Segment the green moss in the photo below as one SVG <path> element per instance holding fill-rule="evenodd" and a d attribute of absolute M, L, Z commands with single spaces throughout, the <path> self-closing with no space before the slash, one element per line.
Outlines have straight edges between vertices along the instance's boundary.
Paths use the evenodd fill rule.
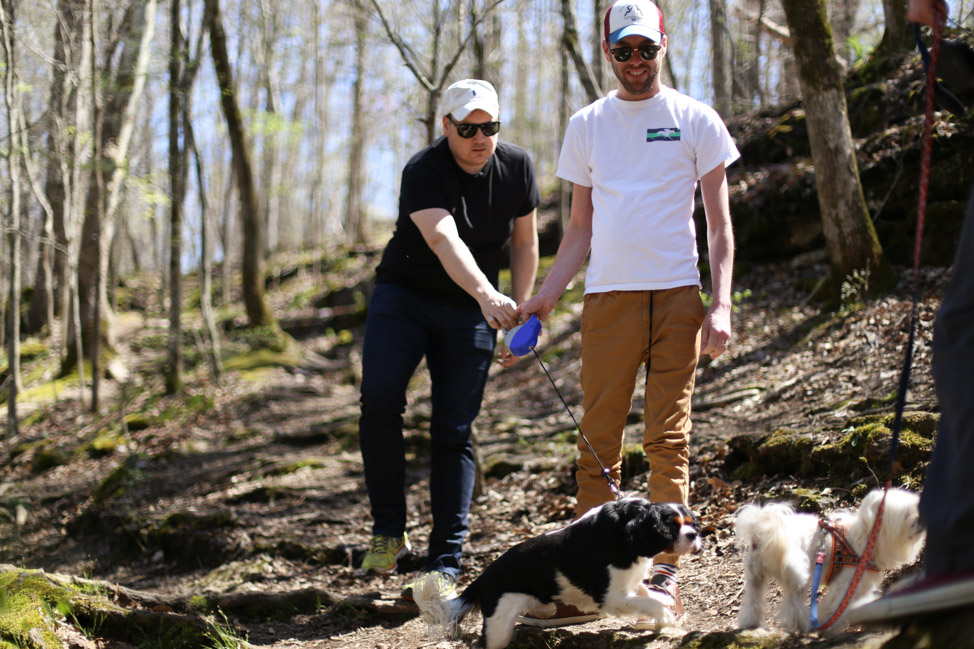
<path fill-rule="evenodd" d="M 740 630 L 742 631 L 719 632 L 692 632 L 686 635 L 680 645 L 680 649 L 770 649 L 782 646 L 783 640 L 787 638 L 787 634 L 756 630 Z"/>
<path fill-rule="evenodd" d="M 105 429 L 100 429 L 89 443 L 85 445 L 84 450 L 93 457 L 98 457 L 108 455 L 112 453 L 120 446 L 125 444 L 127 440 L 124 435 L 116 431 Z"/>
<path fill-rule="evenodd" d="M 486 477 L 499 479 L 523 469 L 523 464 L 509 459 L 497 456 L 492 456 L 484 464 L 484 474 Z"/>
<path fill-rule="evenodd" d="M 645 473 L 649 468 L 644 450 L 640 444 L 633 444 L 622 447 L 622 457 L 621 480 L 625 482 L 634 477 Z"/>
<path fill-rule="evenodd" d="M 40 473 L 48 470 L 56 466 L 62 466 L 68 464 L 70 460 L 69 454 L 62 449 L 57 447 L 45 440 L 36 450 L 31 465 L 33 471 Z"/>
<path fill-rule="evenodd" d="M 152 418 L 145 413 L 130 413 L 124 417 L 125 426 L 129 432 L 137 432 L 150 428 L 153 422 Z"/>
<path fill-rule="evenodd" d="M 141 468 L 143 461 L 139 456 L 129 456 L 98 484 L 93 495 L 95 502 L 102 502 L 108 499 L 122 495 L 127 489 L 141 481 L 143 475 Z"/>
<path fill-rule="evenodd" d="M 274 469 L 267 475 L 279 476 L 292 474 L 302 469 L 318 469 L 326 467 L 326 462 L 324 458 L 309 457 L 297 461 Z"/>
<path fill-rule="evenodd" d="M 76 594 L 69 589 L 57 587 L 39 573 L 32 571 L 9 571 L 0 574 L 0 637 L 20 649 L 54 649 L 62 646 L 54 633 L 54 618 L 58 616 L 56 610 L 58 602 L 70 602 Z"/>

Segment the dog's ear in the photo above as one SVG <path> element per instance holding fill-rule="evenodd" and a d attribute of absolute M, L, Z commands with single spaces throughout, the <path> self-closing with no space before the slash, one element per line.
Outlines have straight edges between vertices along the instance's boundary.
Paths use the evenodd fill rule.
<path fill-rule="evenodd" d="M 671 547 L 678 533 L 678 528 L 672 515 L 672 511 L 658 504 L 652 504 L 648 502 L 643 502 L 633 509 L 632 514 L 625 528 L 626 542 L 631 551 L 638 556 L 646 556 L 650 557 Z"/>

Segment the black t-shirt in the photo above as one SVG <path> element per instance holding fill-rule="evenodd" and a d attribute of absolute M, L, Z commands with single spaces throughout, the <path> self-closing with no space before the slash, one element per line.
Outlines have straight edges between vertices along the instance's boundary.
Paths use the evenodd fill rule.
<path fill-rule="evenodd" d="M 457 305 L 476 306 L 477 302 L 451 279 L 409 215 L 424 209 L 443 208 L 453 215 L 461 239 L 471 251 L 479 267 L 493 286 L 497 287 L 501 249 L 509 238 L 516 218 L 529 214 L 540 202 L 533 166 L 526 152 L 515 145 L 499 142 L 494 153 L 480 173 L 473 175 L 464 172 L 455 161 L 445 138 L 441 138 L 411 158 L 403 170 L 396 228 L 377 269 L 377 281 L 396 283 L 439 300 Z"/>

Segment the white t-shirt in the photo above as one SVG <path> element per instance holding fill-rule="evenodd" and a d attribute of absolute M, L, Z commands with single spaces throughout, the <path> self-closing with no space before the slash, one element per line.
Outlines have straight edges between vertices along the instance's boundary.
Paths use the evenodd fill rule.
<path fill-rule="evenodd" d="M 729 165 L 741 155 L 716 110 L 665 85 L 655 97 L 639 101 L 620 100 L 614 92 L 578 111 L 569 121 L 556 174 L 567 181 L 591 188 L 594 209 L 591 257 L 586 275 L 586 294 L 619 290 L 658 290 L 700 284 L 695 228 L 692 217 L 696 182 L 720 164 Z"/>

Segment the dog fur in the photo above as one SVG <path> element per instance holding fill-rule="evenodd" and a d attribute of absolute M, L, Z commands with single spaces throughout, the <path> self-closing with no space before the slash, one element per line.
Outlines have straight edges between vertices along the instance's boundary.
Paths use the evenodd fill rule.
<path fill-rule="evenodd" d="M 783 599 L 779 614 L 779 624 L 788 631 L 809 631 L 811 626 L 809 591 L 813 576 L 818 549 L 828 533 L 819 525 L 819 517 L 813 514 L 797 513 L 788 505 L 772 503 L 764 506 L 747 505 L 738 512 L 735 529 L 738 544 L 744 551 L 744 592 L 738 618 L 739 628 L 753 628 L 761 625 L 766 615 L 766 595 L 770 581 L 775 580 L 781 589 Z M 925 536 L 919 521 L 919 495 L 903 489 L 890 489 L 886 498 L 883 519 L 871 561 L 879 571 L 865 571 L 848 607 L 876 597 L 886 571 L 914 562 L 920 552 Z M 872 529 L 884 490 L 874 490 L 867 495 L 857 510 L 836 512 L 829 519 L 846 525 L 846 537 L 857 557 L 861 557 Z M 819 604 L 819 623 L 827 622 L 838 608 L 851 582 L 855 566 L 839 567 Z M 837 633 L 845 628 L 845 612 L 825 633 Z M 831 566 L 831 539 L 825 539 L 827 551 L 822 580 Z"/>
<path fill-rule="evenodd" d="M 662 552 L 681 554 L 700 552 L 701 542 L 695 518 L 688 508 L 678 504 L 652 503 L 642 498 L 630 498 L 608 503 L 590 511 L 566 527 L 525 541 L 507 550 L 456 598 L 449 600 L 439 598 L 431 579 L 413 594 L 426 623 L 443 628 L 454 636 L 462 619 L 473 609 L 479 608 L 483 616 L 483 636 L 486 649 L 501 649 L 511 643 L 518 616 L 528 613 L 551 614 L 555 600 L 576 606 L 581 610 L 604 615 L 653 617 L 659 627 L 674 625 L 672 615 L 666 608 L 674 602 L 665 595 L 648 591 L 642 583 L 650 571 L 652 556 Z"/>

